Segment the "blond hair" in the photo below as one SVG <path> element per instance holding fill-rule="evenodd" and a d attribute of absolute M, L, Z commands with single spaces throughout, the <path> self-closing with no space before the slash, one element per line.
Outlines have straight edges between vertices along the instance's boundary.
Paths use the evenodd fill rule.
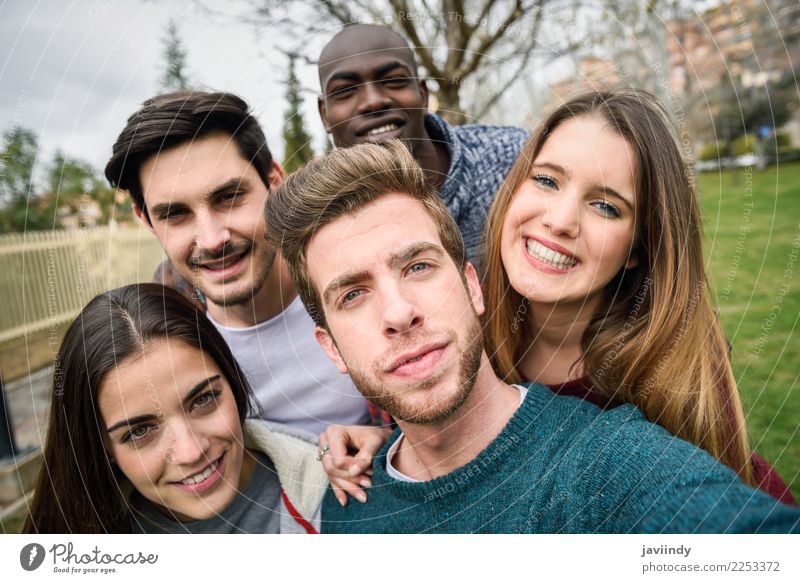
<path fill-rule="evenodd" d="M 336 150 L 324 157 L 314 159 L 301 169 L 289 176 L 268 199 L 265 210 L 268 240 L 280 248 L 296 287 L 307 310 L 317 325 L 326 327 L 324 312 L 319 293 L 308 276 L 306 251 L 309 243 L 318 230 L 334 220 L 354 212 L 388 193 L 400 193 L 418 200 L 436 225 L 443 246 L 461 273 L 465 264 L 464 244 L 457 226 L 442 202 L 435 188 L 428 183 L 421 168 L 402 142 L 392 141 L 381 145 L 367 144 Z"/>
<path fill-rule="evenodd" d="M 487 326 L 487 349 L 497 373 L 508 382 L 519 382 L 518 364 L 531 347 L 536 333 L 526 316 L 520 326 L 520 314 L 525 314 L 525 299 L 511 287 L 501 260 L 501 233 L 506 212 L 521 184 L 531 176 L 532 164 L 554 128 L 575 117 L 598 117 L 629 143 L 635 153 L 635 189 L 638 197 L 633 255 L 639 260 L 636 267 L 622 270 L 606 287 L 604 300 L 583 335 L 581 363 L 594 391 L 606 399 L 632 403 L 642 410 L 647 418 L 707 451 L 740 474 L 743 479 L 754 486 L 744 413 L 729 360 L 727 344 L 711 300 L 702 251 L 702 228 L 698 201 L 669 114 L 657 98 L 643 91 L 591 92 L 571 99 L 553 111 L 528 141 L 500 189 L 491 208 L 486 226 Z"/>

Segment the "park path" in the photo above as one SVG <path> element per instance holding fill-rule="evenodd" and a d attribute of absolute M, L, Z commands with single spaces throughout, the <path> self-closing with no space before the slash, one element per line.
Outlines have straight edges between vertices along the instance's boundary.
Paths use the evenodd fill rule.
<path fill-rule="evenodd" d="M 27 451 L 41 447 L 45 439 L 49 409 L 53 370 L 52 366 L 38 370 L 28 376 L 6 384 L 5 389 L 6 402 L 14 429 L 14 435 L 18 451 Z"/>

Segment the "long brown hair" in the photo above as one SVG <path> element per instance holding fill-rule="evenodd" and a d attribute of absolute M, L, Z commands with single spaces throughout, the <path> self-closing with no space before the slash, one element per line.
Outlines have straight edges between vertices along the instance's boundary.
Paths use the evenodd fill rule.
<path fill-rule="evenodd" d="M 97 296 L 85 307 L 68 329 L 56 359 L 49 422 L 42 466 L 29 516 L 23 529 L 24 533 L 109 533 L 132 532 L 133 524 L 125 493 L 126 482 L 122 473 L 110 461 L 103 444 L 104 426 L 97 407 L 97 394 L 107 374 L 128 358 L 140 354 L 147 342 L 160 337 L 178 339 L 208 354 L 218 366 L 231 387 L 242 423 L 252 403 L 249 385 L 224 340 L 208 319 L 178 292 L 156 284 L 137 284 L 116 289 Z"/>
<path fill-rule="evenodd" d="M 638 258 L 637 266 L 622 270 L 606 287 L 603 301 L 583 334 L 581 363 L 594 391 L 609 400 L 632 403 L 642 410 L 647 418 L 700 447 L 736 471 L 753 486 L 744 414 L 728 357 L 728 345 L 713 307 L 704 265 L 701 218 L 690 168 L 682 157 L 679 142 L 668 112 L 656 97 L 642 91 L 590 92 L 573 98 L 554 110 L 530 138 L 500 189 L 490 211 L 486 229 L 487 323 L 487 349 L 498 374 L 509 382 L 520 382 L 517 366 L 534 341 L 536 333 L 526 315 L 526 299 L 511 287 L 501 260 L 501 233 L 507 208 L 523 182 L 530 178 L 532 165 L 549 135 L 562 123 L 575 117 L 599 117 L 628 142 L 635 153 L 636 226 L 632 254 Z"/>

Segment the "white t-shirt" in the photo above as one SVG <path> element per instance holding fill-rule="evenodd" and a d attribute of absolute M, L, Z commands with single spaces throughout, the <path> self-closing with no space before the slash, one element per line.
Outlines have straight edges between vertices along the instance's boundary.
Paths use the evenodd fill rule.
<path fill-rule="evenodd" d="M 392 463 L 393 458 L 399 450 L 399 446 L 404 437 L 404 433 L 401 433 L 397 440 L 392 445 L 388 451 L 386 457 L 386 471 L 389 476 L 396 480 L 406 482 L 417 483 L 421 481 L 408 476 L 399 471 Z M 520 407 L 528 394 L 528 388 L 518 385 L 510 385 L 519 390 L 520 394 Z"/>
<path fill-rule="evenodd" d="M 314 336 L 315 326 L 298 296 L 281 314 L 250 328 L 231 328 L 220 325 L 208 314 L 210 320 L 223 336 L 244 372 L 262 409 L 264 419 L 303 429 L 316 435 L 331 424 L 366 424 L 370 419 L 366 401 L 346 374 L 341 374 L 320 347 Z"/>

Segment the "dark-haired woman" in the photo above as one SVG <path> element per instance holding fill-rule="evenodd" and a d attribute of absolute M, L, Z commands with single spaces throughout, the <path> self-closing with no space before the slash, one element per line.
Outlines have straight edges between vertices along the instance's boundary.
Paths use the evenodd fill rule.
<path fill-rule="evenodd" d="M 222 337 L 208 320 L 177 292 L 153 283 L 123 287 L 93 298 L 69 328 L 58 355 L 43 465 L 25 532 L 52 533 L 158 532 L 199 533 L 251 532 L 256 533 L 317 532 L 320 503 L 328 482 L 317 460 L 314 437 L 246 417 L 252 402 L 248 385 Z"/>

